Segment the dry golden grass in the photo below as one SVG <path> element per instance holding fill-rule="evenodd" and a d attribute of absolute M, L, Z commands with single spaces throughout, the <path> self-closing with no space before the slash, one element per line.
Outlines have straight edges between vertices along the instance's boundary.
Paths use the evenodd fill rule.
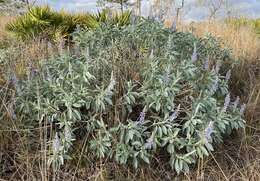
<path fill-rule="evenodd" d="M 203 36 L 206 33 L 210 33 L 217 37 L 221 38 L 225 44 L 227 46 L 231 48 L 236 56 L 240 58 L 242 57 L 251 60 L 258 58 L 259 58 L 260 43 L 259 38 L 251 27 L 246 26 L 242 26 L 238 27 L 234 25 L 228 24 L 223 22 L 219 22 L 215 21 L 216 22 L 205 22 L 193 24 L 194 33 L 199 36 Z"/>
<path fill-rule="evenodd" d="M 5 25 L 13 19 L 13 17 L 7 16 L 0 16 L 0 49 L 9 46 L 10 42 L 12 41 L 9 35 L 6 31 L 5 29 Z M 1 85 L 4 81 L 2 76 L 1 75 L 1 66 L 0 69 L 0 83 Z"/>
<path fill-rule="evenodd" d="M 14 19 L 14 17 L 8 16 L 0 16 L 0 31 L 2 34 L 2 30 L 3 32 L 5 28 L 5 25 L 9 22 Z M 2 35 L 1 33 L 0 35 Z"/>
<path fill-rule="evenodd" d="M 9 44 L 10 43 L 9 40 L 10 42 L 10 37 L 6 30 L 5 29 L 6 24 L 13 20 L 14 18 L 15 17 L 7 16 L 0 16 L 0 49 L 1 47 L 1 46 L 5 46 L 5 44 Z"/>

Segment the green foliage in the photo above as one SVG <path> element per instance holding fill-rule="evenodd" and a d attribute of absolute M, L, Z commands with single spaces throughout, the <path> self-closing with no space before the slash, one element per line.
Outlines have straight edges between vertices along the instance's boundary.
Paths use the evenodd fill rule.
<path fill-rule="evenodd" d="M 88 29 L 92 29 L 98 27 L 102 23 L 109 23 L 116 24 L 119 26 L 123 26 L 129 24 L 131 12 L 127 11 L 122 14 L 116 14 L 110 18 L 109 11 L 103 10 L 105 11 L 100 12 L 96 15 L 84 14 L 70 14 L 63 11 L 59 12 L 53 11 L 50 7 L 46 6 L 44 7 L 34 7 L 29 10 L 25 15 L 19 17 L 15 20 L 6 26 L 7 30 L 14 33 L 17 37 L 23 40 L 32 39 L 40 37 L 42 38 L 46 38 L 50 40 L 56 40 L 60 38 L 60 37 L 67 38 L 71 33 L 75 31 L 78 26 L 84 28 Z"/>
<path fill-rule="evenodd" d="M 94 31 L 79 31 L 74 34 L 75 43 L 81 49 L 81 55 L 64 55 L 56 57 L 49 61 L 43 61 L 39 70 L 32 70 L 27 80 L 23 80 L 19 85 L 22 93 L 17 98 L 17 113 L 23 114 L 26 125 L 31 126 L 45 120 L 50 124 L 54 125 L 53 131 L 57 133 L 53 137 L 52 153 L 49 158 L 55 169 L 58 169 L 73 151 L 73 139 L 81 139 L 87 135 L 86 158 L 94 160 L 111 159 L 120 164 L 132 165 L 135 169 L 145 164 L 149 164 L 162 153 L 168 156 L 170 165 L 177 173 L 188 172 L 191 165 L 201 158 L 208 156 L 213 149 L 215 144 L 222 141 L 224 135 L 230 134 L 233 129 L 243 128 L 245 123 L 242 117 L 244 105 L 240 111 L 237 101 L 231 103 L 228 85 L 230 70 L 226 75 L 226 71 L 221 64 L 231 59 L 228 50 L 220 48 L 220 43 L 210 36 L 198 39 L 190 33 L 174 32 L 169 29 L 163 28 L 160 24 L 145 20 L 139 20 L 136 24 L 123 27 L 108 25 L 102 25 Z"/>

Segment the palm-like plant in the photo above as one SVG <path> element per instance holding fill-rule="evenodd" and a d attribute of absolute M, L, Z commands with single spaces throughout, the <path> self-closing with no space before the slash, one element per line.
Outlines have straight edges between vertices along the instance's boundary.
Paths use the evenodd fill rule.
<path fill-rule="evenodd" d="M 32 8 L 24 15 L 19 17 L 14 21 L 10 23 L 6 26 L 7 30 L 14 33 L 17 37 L 23 40 L 38 38 L 46 38 L 50 40 L 55 40 L 60 37 L 64 38 L 68 38 L 70 34 L 74 32 L 78 26 L 88 29 L 94 29 L 98 27 L 101 23 L 112 24 L 110 23 L 117 25 L 122 26 L 130 23 L 130 18 L 131 12 L 127 11 L 121 14 L 116 14 L 112 16 L 109 16 L 110 12 L 106 10 L 99 12 L 96 14 L 71 14 L 64 11 L 59 12 L 53 11 L 48 5 L 43 7 L 36 7 Z"/>
<path fill-rule="evenodd" d="M 58 29 L 59 24 L 62 20 L 62 16 L 54 12 L 47 6 L 43 7 L 36 7 L 31 9 L 24 15 L 19 17 L 14 21 L 10 23 L 6 26 L 7 30 L 13 32 L 17 37 L 22 39 L 24 40 L 26 39 L 33 38 L 41 36 L 50 36 L 51 33 L 55 34 L 55 30 Z"/>
<path fill-rule="evenodd" d="M 130 24 L 130 22 L 131 12 L 129 11 L 127 11 L 121 14 L 115 14 L 112 19 L 112 24 L 115 24 L 119 26 L 122 26 Z"/>

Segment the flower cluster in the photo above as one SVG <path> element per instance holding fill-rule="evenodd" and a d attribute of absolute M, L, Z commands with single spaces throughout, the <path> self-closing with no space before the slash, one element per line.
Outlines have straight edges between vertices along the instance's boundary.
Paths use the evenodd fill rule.
<path fill-rule="evenodd" d="M 222 112 L 226 112 L 227 109 L 230 103 L 230 93 L 228 93 L 225 98 L 224 102 L 224 106 L 223 107 Z"/>
<path fill-rule="evenodd" d="M 170 119 L 171 122 L 175 120 L 178 116 L 180 111 L 180 104 L 179 104 L 176 110 L 171 114 Z"/>
<path fill-rule="evenodd" d="M 204 131 L 204 135 L 206 139 L 207 142 L 211 142 L 212 141 L 212 137 L 211 136 L 214 130 L 213 125 L 214 127 L 214 122 L 210 121 L 208 125 L 205 129 Z"/>

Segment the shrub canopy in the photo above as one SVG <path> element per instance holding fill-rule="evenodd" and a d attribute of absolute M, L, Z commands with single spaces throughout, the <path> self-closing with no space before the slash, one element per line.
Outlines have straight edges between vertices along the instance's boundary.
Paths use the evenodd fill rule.
<path fill-rule="evenodd" d="M 78 140 L 88 135 L 85 154 L 91 159 L 97 158 L 99 159 L 108 158 L 120 164 L 132 165 L 136 168 L 144 164 L 149 164 L 163 154 L 169 161 L 170 166 L 178 172 L 188 172 L 191 164 L 195 164 L 198 159 L 209 155 L 209 152 L 213 151 L 214 144 L 222 141 L 224 135 L 230 134 L 233 129 L 244 128 L 243 112 L 244 106 L 240 108 L 238 100 L 234 101 L 230 96 L 228 85 L 230 74 L 222 65 L 231 58 L 228 50 L 221 48 L 220 43 L 210 36 L 203 38 L 197 38 L 189 33 L 177 32 L 162 27 L 159 23 L 148 20 L 139 20 L 134 24 L 121 28 L 116 26 L 102 25 L 94 31 L 82 31 L 74 33 L 74 41 L 81 51 L 80 55 L 73 55 L 65 54 L 43 62 L 39 70 L 31 70 L 27 81 L 21 81 L 20 87 L 21 91 L 17 99 L 17 113 L 23 113 L 30 125 L 38 124 L 38 120 L 45 121 L 55 126 L 51 148 L 50 162 L 57 168 L 63 164 L 63 159 L 69 158 L 73 150 L 74 139 Z"/>

